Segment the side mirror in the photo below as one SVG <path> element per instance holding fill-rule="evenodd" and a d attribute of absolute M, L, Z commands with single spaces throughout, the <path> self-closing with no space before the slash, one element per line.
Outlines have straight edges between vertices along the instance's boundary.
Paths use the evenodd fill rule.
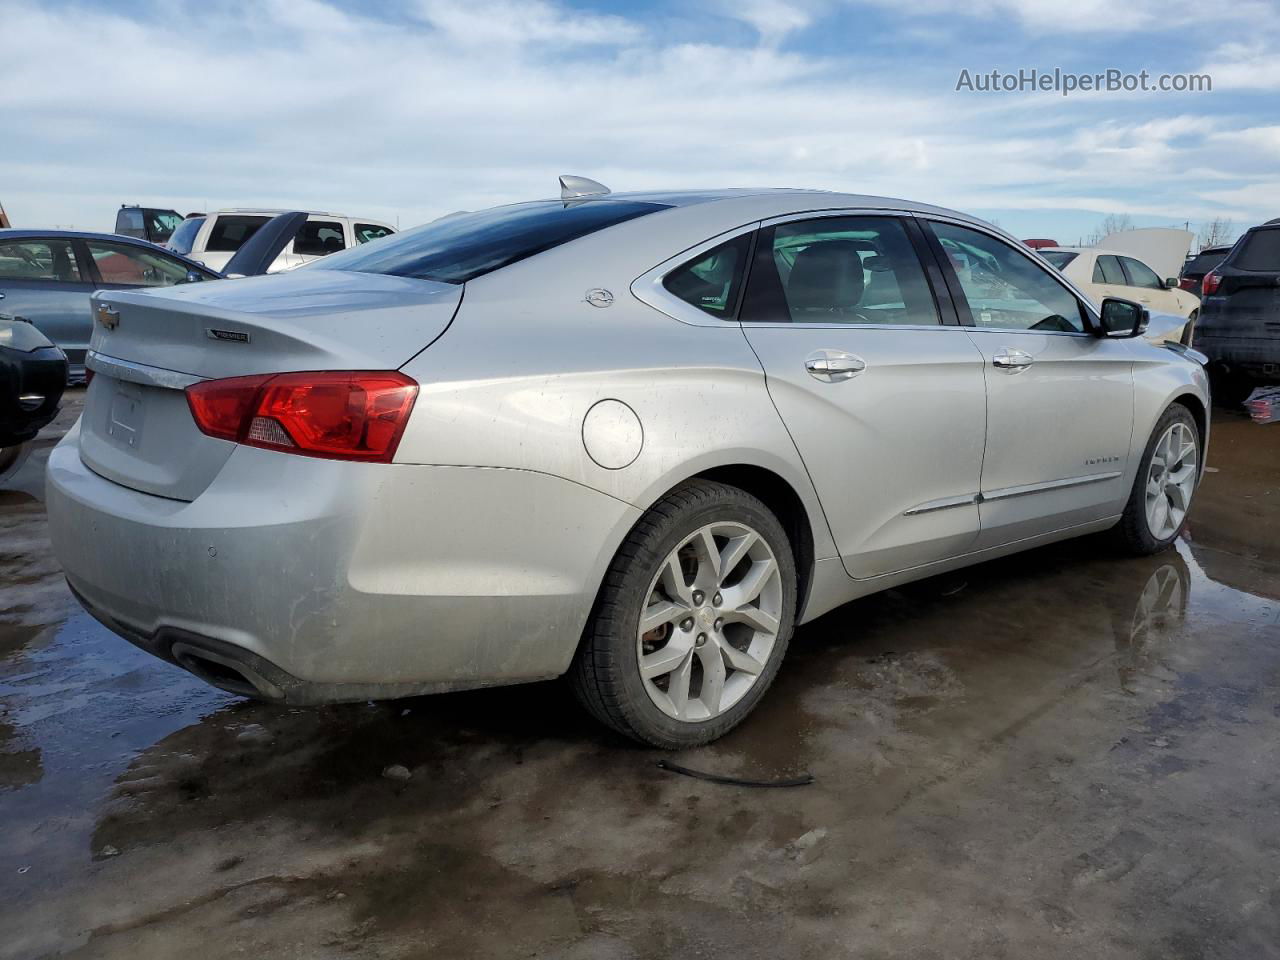
<path fill-rule="evenodd" d="M 1096 332 L 1098 336 L 1109 338 L 1132 338 L 1140 336 L 1147 328 L 1149 320 L 1148 311 L 1138 303 L 1124 299 L 1108 297 L 1103 299 L 1101 306 L 1101 318 L 1100 325 Z"/>
<path fill-rule="evenodd" d="M 205 279 L 204 275 L 194 270 L 189 270 L 186 275 L 184 282 L 189 283 L 201 282 Z"/>
<path fill-rule="evenodd" d="M 1178 278 L 1171 278 L 1165 278 L 1164 285 L 1166 289 L 1176 289 L 1180 286 Z"/>

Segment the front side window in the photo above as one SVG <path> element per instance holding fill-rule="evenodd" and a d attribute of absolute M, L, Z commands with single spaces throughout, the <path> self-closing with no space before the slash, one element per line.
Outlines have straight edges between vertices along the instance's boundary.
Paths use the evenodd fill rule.
<path fill-rule="evenodd" d="M 334 221 L 315 221 L 309 220 L 302 225 L 294 239 L 294 254 L 308 256 L 324 256 L 341 251 L 346 248 L 342 223 Z"/>
<path fill-rule="evenodd" d="M 234 252 L 271 218 L 266 216 L 240 215 L 219 215 L 216 219 L 204 249 L 211 252 Z"/>
<path fill-rule="evenodd" d="M 1121 257 L 1120 260 L 1129 280 L 1129 285 L 1137 287 L 1152 289 L 1163 289 L 1165 285 L 1153 270 L 1140 261 L 1127 257 Z"/>
<path fill-rule="evenodd" d="M 1102 255 L 1097 257 L 1094 268 L 1093 283 L 1115 285 L 1128 285 L 1117 256 L 1111 255 Z"/>
<path fill-rule="evenodd" d="M 184 220 L 175 230 L 167 242 L 168 248 L 185 255 L 190 254 L 199 231 L 205 222 L 206 217 L 192 217 Z"/>
<path fill-rule="evenodd" d="M 169 286 L 187 281 L 188 266 L 157 253 L 127 245 L 89 240 L 85 242 L 103 283 L 115 285 L 154 286 Z"/>
<path fill-rule="evenodd" d="M 741 316 L 742 322 L 932 325 L 940 321 L 928 282 L 903 223 L 894 217 L 852 216 L 789 222 L 761 231 Z"/>
<path fill-rule="evenodd" d="M 975 326 L 980 329 L 1032 330 L 1050 332 L 1083 332 L 1085 328 L 1079 303 L 1073 294 L 1047 270 L 1012 246 L 988 234 L 947 223 L 933 222 L 930 227 L 939 241 L 960 283 Z"/>
<path fill-rule="evenodd" d="M 303 267 L 307 269 L 335 269 L 384 274 L 453 283 L 462 283 L 553 248 L 626 221 L 667 209 L 665 204 L 625 200 L 591 199 L 576 201 L 535 201 L 475 212 L 450 215 L 420 227 L 396 234 L 376 244 L 357 246 Z"/>
<path fill-rule="evenodd" d="M 148 210 L 148 227 L 149 239 L 157 243 L 162 243 L 170 237 L 184 219 L 174 211 L 164 210 Z"/>
<path fill-rule="evenodd" d="M 392 228 L 381 225 L 357 223 L 354 226 L 354 233 L 357 244 L 361 244 L 396 233 Z"/>
<path fill-rule="evenodd" d="M 57 239 L 41 240 L 17 240 L 0 242 L 0 279 L 13 280 L 19 279 L 70 282 L 78 282 L 82 279 L 70 241 Z"/>
<path fill-rule="evenodd" d="M 718 246 L 668 274 L 662 282 L 665 288 L 679 298 L 715 317 L 731 319 L 736 309 L 751 243 L 752 234 L 748 233 Z"/>

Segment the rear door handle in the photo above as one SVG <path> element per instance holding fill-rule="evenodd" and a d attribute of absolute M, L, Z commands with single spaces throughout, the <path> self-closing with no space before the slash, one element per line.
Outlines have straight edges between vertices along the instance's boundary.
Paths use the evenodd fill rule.
<path fill-rule="evenodd" d="M 860 358 L 842 351 L 830 350 L 819 350 L 809 355 L 805 361 L 805 367 L 811 376 L 824 382 L 840 382 L 851 378 L 866 369 L 866 363 Z"/>
<path fill-rule="evenodd" d="M 1015 349 L 1006 348 L 992 357 L 992 365 L 1008 372 L 1017 372 L 1030 366 L 1034 363 L 1034 357 L 1024 351 Z"/>

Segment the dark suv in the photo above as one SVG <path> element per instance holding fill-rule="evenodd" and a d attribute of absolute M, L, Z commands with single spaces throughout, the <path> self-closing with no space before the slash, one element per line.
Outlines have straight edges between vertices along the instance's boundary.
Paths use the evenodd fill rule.
<path fill-rule="evenodd" d="M 1215 397 L 1229 404 L 1242 402 L 1256 385 L 1280 383 L 1280 221 L 1251 228 L 1235 245 L 1223 261 L 1204 276 L 1202 283 L 1202 305 L 1195 333 L 1195 347 L 1210 357 L 1209 371 L 1214 381 Z"/>
<path fill-rule="evenodd" d="M 1204 276 L 1225 259 L 1233 246 L 1229 245 L 1205 247 L 1183 264 L 1179 279 L 1179 288 L 1201 297 L 1201 284 Z"/>
<path fill-rule="evenodd" d="M 176 211 L 171 209 L 151 208 L 122 204 L 116 218 L 115 233 L 161 245 L 166 242 L 184 218 Z"/>

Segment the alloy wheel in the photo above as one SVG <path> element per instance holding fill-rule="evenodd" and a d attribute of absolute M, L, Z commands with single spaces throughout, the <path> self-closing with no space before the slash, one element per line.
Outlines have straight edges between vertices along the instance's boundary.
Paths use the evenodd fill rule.
<path fill-rule="evenodd" d="M 1145 498 L 1147 524 L 1152 536 L 1158 540 L 1168 539 L 1180 528 L 1190 504 L 1196 483 L 1198 460 L 1197 442 L 1193 429 L 1184 423 L 1174 423 L 1165 432 L 1154 448 L 1148 471 Z"/>
<path fill-rule="evenodd" d="M 763 673 L 777 640 L 783 603 L 782 575 L 776 558 L 766 539 L 744 523 L 716 522 L 702 526 L 668 554 L 652 580 L 639 622 L 636 648 L 642 682 L 651 701 L 668 716 L 686 722 L 706 721 L 727 712 L 751 689 Z"/>

